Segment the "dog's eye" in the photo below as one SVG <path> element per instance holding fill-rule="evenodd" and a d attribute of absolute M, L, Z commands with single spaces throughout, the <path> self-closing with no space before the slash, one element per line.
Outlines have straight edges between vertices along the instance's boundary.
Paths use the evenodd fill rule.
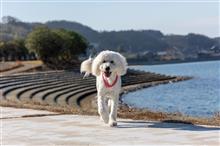
<path fill-rule="evenodd" d="M 104 59 L 103 63 L 107 62 L 105 61 Z"/>
<path fill-rule="evenodd" d="M 114 62 L 115 61 L 111 61 L 109 62 L 113 64 Z"/>

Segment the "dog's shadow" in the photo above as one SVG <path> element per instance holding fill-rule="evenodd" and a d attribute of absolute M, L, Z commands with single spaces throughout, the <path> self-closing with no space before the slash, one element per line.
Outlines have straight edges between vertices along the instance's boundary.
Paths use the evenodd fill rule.
<path fill-rule="evenodd" d="M 177 130 L 197 131 L 207 131 L 220 130 L 220 127 L 208 126 L 195 125 L 189 122 L 186 122 L 174 120 L 164 120 L 166 121 L 158 122 L 154 122 L 148 121 L 150 122 L 142 121 L 118 121 L 118 125 L 117 128 L 167 128 Z"/>

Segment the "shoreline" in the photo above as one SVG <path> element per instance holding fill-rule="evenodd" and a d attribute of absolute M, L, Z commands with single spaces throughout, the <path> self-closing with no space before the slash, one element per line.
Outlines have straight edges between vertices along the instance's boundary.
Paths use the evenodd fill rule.
<path fill-rule="evenodd" d="M 211 118 L 190 117 L 190 116 L 183 115 L 180 113 L 155 112 L 150 110 L 138 108 L 130 107 L 124 103 L 122 101 L 120 96 L 120 102 L 118 110 L 118 117 L 120 118 L 138 120 L 151 120 L 163 122 L 174 123 L 196 124 L 205 125 L 220 126 L 220 116 L 218 115 L 215 116 Z M 44 110 L 66 114 L 87 115 L 98 115 L 97 110 L 96 99 L 93 97 L 96 95 L 92 95 L 82 100 L 78 103 L 80 103 L 77 107 L 61 106 L 52 106 L 48 104 L 44 104 L 26 102 L 26 103 L 22 102 L 3 100 L 1 101 L 0 106 L 6 107 L 25 108 L 33 109 Z M 191 79 L 191 77 L 178 77 L 171 80 L 170 79 L 163 81 L 154 81 L 154 82 L 131 85 L 123 87 L 122 93 L 120 94 L 125 94 L 127 93 L 136 91 L 136 90 L 150 87 L 155 86 L 162 84 L 166 84 L 170 82 L 170 81 L 175 82 L 187 80 Z"/>
<path fill-rule="evenodd" d="M 97 111 L 96 102 L 96 93 L 97 92 L 93 93 L 92 89 L 90 95 L 84 96 L 86 97 L 76 99 L 72 105 L 64 104 L 62 105 L 56 104 L 45 102 L 40 102 L 29 100 L 23 100 L 21 101 L 17 99 L 16 94 L 11 95 L 15 97 L 13 97 L 6 100 L 2 98 L 0 104 L 0 106 L 10 107 L 25 108 L 53 111 L 65 114 L 69 114 L 92 115 L 98 115 Z M 216 114 L 216 116 L 209 118 L 201 118 L 185 116 L 180 113 L 155 112 L 145 109 L 130 107 L 122 102 L 120 95 L 120 103 L 118 112 L 119 118 L 127 118 L 141 120 L 147 120 L 164 121 L 184 123 L 193 124 L 199 124 L 220 126 L 220 114 Z M 160 74 L 150 73 L 139 71 L 131 71 L 129 76 L 127 77 L 131 79 L 132 83 L 130 81 L 125 84 L 122 89 L 121 95 L 141 89 L 159 85 L 160 84 L 164 84 L 192 79 L 192 77 L 172 76 L 165 76 Z M 51 74 L 56 73 L 61 74 L 61 80 L 65 75 L 65 71 L 56 72 L 52 71 L 44 72 L 43 70 L 38 74 L 42 76 L 45 72 L 45 77 L 49 78 L 47 74 Z M 82 83 L 86 86 L 85 80 L 81 80 L 81 76 L 75 75 L 73 77 L 80 81 L 76 84 L 81 85 Z M 30 73 L 24 73 L 24 76 L 31 78 L 35 73 Z M 91 77 L 88 81 L 89 84 L 95 78 Z M 5 76 L 4 78 L 8 78 L 10 81 L 10 77 Z M 18 77 L 23 74 L 17 74 Z M 148 79 L 144 79 L 145 76 Z M 33 81 L 37 82 L 37 79 Z M 28 96 L 24 97 L 28 99 Z"/>
<path fill-rule="evenodd" d="M 197 125 L 198 124 L 216 126 L 220 126 L 220 115 L 216 115 L 216 116 L 210 118 L 202 117 L 195 117 L 184 115 L 180 113 L 170 112 L 172 113 L 162 112 L 158 112 L 142 108 L 129 107 L 128 105 L 121 100 L 122 96 L 120 96 L 120 103 L 118 113 L 119 118 L 127 118 L 135 120 L 151 120 L 163 122 L 174 123 L 180 123 Z M 137 85 L 133 85 L 129 86 L 123 88 L 122 94 L 126 94 L 130 92 L 134 92 L 137 90 L 151 87 L 163 84 L 166 84 L 170 82 L 170 81 L 175 82 L 183 81 L 188 80 L 193 78 L 191 77 L 177 77 L 176 79 L 164 81 L 160 81 L 151 83 L 145 83 Z M 84 106 L 83 104 L 80 106 L 86 110 L 88 109 L 88 103 L 91 102 L 93 107 L 93 108 L 97 108 L 96 105 L 96 99 L 90 99 L 91 100 L 86 102 Z M 86 99 L 86 100 L 90 100 L 88 99 Z"/>
<path fill-rule="evenodd" d="M 134 66 L 149 65 L 160 65 L 173 64 L 177 64 L 188 63 L 207 62 L 216 61 L 220 61 L 220 58 L 217 58 L 215 59 L 206 60 L 204 59 L 188 60 L 179 60 L 163 61 L 146 61 L 142 60 L 132 61 L 129 62 L 129 66 Z"/>

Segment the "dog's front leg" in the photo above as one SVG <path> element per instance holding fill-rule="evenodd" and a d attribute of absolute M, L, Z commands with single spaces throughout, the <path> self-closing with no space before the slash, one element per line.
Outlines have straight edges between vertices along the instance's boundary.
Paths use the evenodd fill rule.
<path fill-rule="evenodd" d="M 106 100 L 103 96 L 98 96 L 98 112 L 100 116 L 101 119 L 106 123 L 108 123 L 109 119 L 108 115 L 108 111 L 107 107 Z"/>
<path fill-rule="evenodd" d="M 117 114 L 118 101 L 118 97 L 116 98 L 112 98 L 111 101 L 111 111 L 109 117 L 109 126 L 113 127 L 111 126 L 117 126 L 117 120 L 116 122 Z"/>

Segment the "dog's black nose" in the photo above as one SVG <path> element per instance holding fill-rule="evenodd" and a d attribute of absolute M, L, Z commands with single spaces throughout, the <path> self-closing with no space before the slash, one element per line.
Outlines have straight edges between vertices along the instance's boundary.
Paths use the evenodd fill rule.
<path fill-rule="evenodd" d="M 106 67 L 106 71 L 110 71 L 110 67 Z"/>

